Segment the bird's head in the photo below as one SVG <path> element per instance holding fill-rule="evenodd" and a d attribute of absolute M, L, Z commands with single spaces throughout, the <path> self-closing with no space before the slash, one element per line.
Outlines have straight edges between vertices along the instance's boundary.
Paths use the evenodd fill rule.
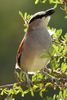
<path fill-rule="evenodd" d="M 29 22 L 29 26 L 31 27 L 35 27 L 33 28 L 44 25 L 47 26 L 50 19 L 50 16 L 55 12 L 54 8 L 50 8 L 52 9 L 48 9 L 48 10 L 35 13 L 31 18 Z"/>

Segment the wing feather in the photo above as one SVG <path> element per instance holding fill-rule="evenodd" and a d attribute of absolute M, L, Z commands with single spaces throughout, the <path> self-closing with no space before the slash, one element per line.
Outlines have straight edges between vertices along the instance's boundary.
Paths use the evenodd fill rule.
<path fill-rule="evenodd" d="M 20 60 L 23 50 L 25 38 L 25 35 L 23 39 L 21 42 L 17 51 L 16 60 L 17 65 L 20 66 Z"/>

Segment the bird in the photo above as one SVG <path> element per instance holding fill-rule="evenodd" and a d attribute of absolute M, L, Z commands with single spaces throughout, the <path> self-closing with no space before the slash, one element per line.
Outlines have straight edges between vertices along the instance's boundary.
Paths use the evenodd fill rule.
<path fill-rule="evenodd" d="M 20 68 L 23 72 L 27 72 L 29 74 L 35 74 L 35 73 L 40 71 L 42 68 L 46 67 L 50 60 L 48 57 L 44 57 L 44 58 L 41 57 L 43 53 L 46 54 L 49 52 L 50 52 L 50 47 L 51 49 L 52 45 L 51 37 L 48 30 L 48 25 L 51 15 L 55 12 L 54 8 L 51 8 L 45 11 L 41 11 L 34 14 L 32 16 L 29 21 L 28 26 L 27 32 L 25 34 L 18 48 L 16 56 L 16 63 L 15 68 Z"/>

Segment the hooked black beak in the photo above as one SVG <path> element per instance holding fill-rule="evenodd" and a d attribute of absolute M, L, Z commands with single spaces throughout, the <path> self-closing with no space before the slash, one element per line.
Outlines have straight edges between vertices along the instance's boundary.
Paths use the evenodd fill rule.
<path fill-rule="evenodd" d="M 54 8 L 53 8 L 46 10 L 44 17 L 45 15 L 46 17 L 51 15 L 55 12 Z"/>

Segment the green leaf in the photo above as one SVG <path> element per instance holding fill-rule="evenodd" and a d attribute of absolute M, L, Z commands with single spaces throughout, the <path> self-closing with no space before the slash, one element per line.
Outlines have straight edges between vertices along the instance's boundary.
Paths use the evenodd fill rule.
<path fill-rule="evenodd" d="M 35 0 L 35 4 L 38 4 L 39 2 L 39 0 Z"/>
<path fill-rule="evenodd" d="M 53 38 L 57 39 L 61 36 L 62 32 L 62 29 L 59 29 L 58 31 L 57 29 L 53 35 Z"/>
<path fill-rule="evenodd" d="M 30 87 L 30 91 L 32 96 L 34 96 L 34 92 L 32 87 Z"/>
<path fill-rule="evenodd" d="M 63 17 L 66 19 L 67 19 L 67 16 Z"/>
<path fill-rule="evenodd" d="M 46 3 L 47 0 L 42 0 L 42 3 Z"/>
<path fill-rule="evenodd" d="M 65 33 L 64 37 L 66 40 L 67 42 L 67 33 Z"/>
<path fill-rule="evenodd" d="M 21 18 L 25 18 L 23 16 L 23 14 L 20 10 L 19 12 L 19 16 L 20 14 Z"/>
<path fill-rule="evenodd" d="M 25 94 L 29 93 L 29 89 L 28 89 L 24 91 L 22 91 L 22 96 L 24 97 Z"/>
<path fill-rule="evenodd" d="M 67 64 L 66 63 L 62 63 L 61 68 L 62 72 L 64 73 L 67 69 Z"/>

